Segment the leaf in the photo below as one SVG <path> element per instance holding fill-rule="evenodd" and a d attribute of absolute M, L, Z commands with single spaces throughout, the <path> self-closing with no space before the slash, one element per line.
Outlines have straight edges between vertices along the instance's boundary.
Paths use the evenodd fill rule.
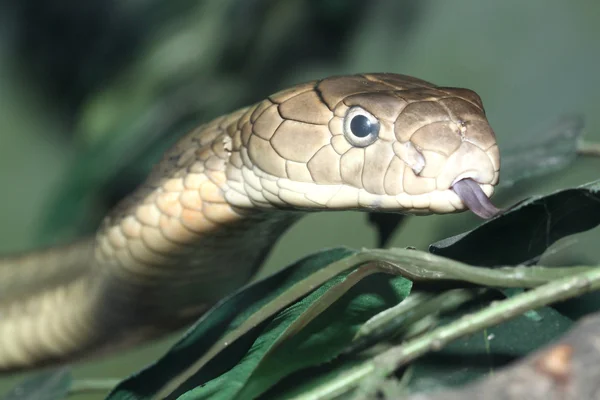
<path fill-rule="evenodd" d="M 66 398 L 72 385 L 72 378 L 70 369 L 66 368 L 43 372 L 25 380 L 21 383 L 14 387 L 4 395 L 3 400 L 56 400 Z"/>
<path fill-rule="evenodd" d="M 439 352 L 431 353 L 413 362 L 407 386 L 411 392 L 422 392 L 463 385 L 474 380 L 488 375 L 514 361 L 548 344 L 568 331 L 573 324 L 571 320 L 548 307 L 536 310 L 541 319 L 536 320 L 523 315 L 515 319 L 507 321 L 477 334 L 464 338 L 455 341 Z M 481 302 L 444 318 L 443 322 L 449 322 L 458 318 L 468 312 L 473 312 L 489 304 Z"/>
<path fill-rule="evenodd" d="M 264 333 L 258 338 L 244 359 L 232 369 L 218 378 L 183 395 L 181 400 L 212 399 L 251 399 L 263 393 L 286 375 L 306 367 L 323 363 L 332 359 L 347 345 L 351 342 L 354 335 L 361 325 L 372 316 L 405 298 L 410 291 L 411 283 L 400 277 L 391 277 L 381 274 L 362 279 L 364 274 L 357 279 L 351 279 L 358 270 L 347 275 L 335 278 L 298 303 L 288 308 L 264 329 Z M 342 293 L 335 293 L 333 297 L 339 297 L 338 301 L 314 319 L 313 308 L 321 308 L 323 298 L 340 289 Z M 308 325 L 302 320 L 297 326 L 293 326 L 306 315 L 310 315 Z M 349 287 L 344 285 L 350 280 Z"/>
<path fill-rule="evenodd" d="M 304 366 L 327 361 L 348 344 L 361 324 L 378 312 L 401 301 L 410 291 L 411 283 L 403 278 L 380 274 L 377 285 L 366 286 L 377 300 L 368 297 L 350 307 L 346 313 L 327 310 L 339 298 L 348 298 L 344 292 L 355 290 L 351 287 L 365 276 L 379 271 L 377 264 L 367 264 L 353 272 L 339 273 L 353 267 L 352 250 L 340 248 L 312 255 L 264 280 L 248 286 L 223 301 L 202 318 L 169 352 L 154 365 L 123 382 L 110 394 L 109 399 L 139 399 L 153 396 L 164 397 L 171 393 L 179 395 L 202 384 L 210 392 L 201 391 L 200 396 L 208 396 L 214 386 L 227 379 L 230 369 L 236 374 L 219 393 L 223 395 L 235 389 L 262 392 L 284 375 Z M 287 358 L 298 355 L 289 349 L 290 344 L 307 337 L 305 345 L 314 341 L 318 337 L 316 343 L 326 347 L 314 351 L 312 357 L 303 357 L 294 362 L 289 359 L 279 361 L 282 353 Z M 297 302 L 272 319 L 274 315 L 292 303 L 283 299 L 291 299 Z M 269 362 L 277 362 L 288 367 L 271 368 Z M 388 281 L 395 283 L 392 291 L 386 289 Z M 260 367 L 259 373 L 248 375 L 254 368 Z M 307 326 L 320 327 L 314 331 L 303 329 Z M 322 330 L 324 324 L 338 327 Z M 261 354 L 260 349 L 267 351 L 263 357 L 255 358 Z M 236 387 L 235 382 L 244 382 L 243 387 Z M 345 258 L 343 263 L 332 263 Z M 297 300 L 310 293 L 304 300 Z M 349 297 L 355 300 L 356 294 Z"/>
<path fill-rule="evenodd" d="M 240 339 L 233 345 L 220 340 L 226 332 L 236 332 L 236 329 L 242 327 L 249 317 L 259 311 L 264 312 L 265 305 L 282 294 L 288 293 L 293 286 L 333 262 L 354 254 L 354 251 L 347 248 L 337 248 L 313 254 L 266 278 L 243 288 L 224 299 L 202 317 L 169 352 L 152 365 L 120 383 L 107 398 L 112 399 L 142 399 L 149 398 L 169 382 L 187 370 L 189 366 L 201 359 L 212 348 L 221 352 L 194 376 L 196 380 L 207 382 L 233 367 L 244 355 L 259 334 L 259 329 L 264 328 L 265 324 L 254 326 L 246 331 L 239 332 Z M 281 304 L 282 309 L 288 304 Z M 308 286 L 307 291 L 312 290 Z"/>
<path fill-rule="evenodd" d="M 553 125 L 534 135 L 527 135 L 524 142 L 519 136 L 519 143 L 515 146 L 502 151 L 502 169 L 500 186 L 512 186 L 518 181 L 535 177 L 555 172 L 567 166 L 576 159 L 578 142 L 583 132 L 584 124 L 584 118 L 580 115 L 563 115 Z"/>
<path fill-rule="evenodd" d="M 560 190 L 545 196 L 534 196 L 519 203 L 499 216 L 482 224 L 473 230 L 437 242 L 429 246 L 429 252 L 470 264 L 483 266 L 514 265 L 525 263 L 534 263 L 541 254 L 556 241 L 566 236 L 592 229 L 600 224 L 600 180 L 575 188 Z"/>
<path fill-rule="evenodd" d="M 545 307 L 537 310 L 542 318 L 537 321 L 524 316 L 507 321 L 474 335 L 459 339 L 439 351 L 430 353 L 414 361 L 404 370 L 400 370 L 398 378 L 403 388 L 403 393 L 438 390 L 443 388 L 461 385 L 492 373 L 506 364 L 543 346 L 560 336 L 572 326 L 572 321 L 549 307 Z M 308 368 L 288 377 L 272 389 L 266 398 L 273 399 L 311 399 L 315 393 L 334 393 L 336 386 L 330 383 L 359 365 L 364 360 L 349 359 L 331 364 L 326 368 Z M 464 315 L 489 306 L 489 301 L 503 299 L 500 291 L 489 290 L 487 294 L 457 310 L 445 313 L 439 320 L 439 324 L 445 324 L 460 318 Z"/>

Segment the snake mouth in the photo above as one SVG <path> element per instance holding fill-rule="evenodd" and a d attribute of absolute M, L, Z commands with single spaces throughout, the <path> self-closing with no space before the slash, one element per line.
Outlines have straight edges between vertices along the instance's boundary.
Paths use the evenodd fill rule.
<path fill-rule="evenodd" d="M 489 198 L 483 191 L 479 184 L 470 178 L 465 178 L 459 180 L 453 184 L 451 188 L 458 196 L 465 205 L 475 214 L 484 219 L 489 219 L 499 214 L 502 210 L 493 205 Z"/>

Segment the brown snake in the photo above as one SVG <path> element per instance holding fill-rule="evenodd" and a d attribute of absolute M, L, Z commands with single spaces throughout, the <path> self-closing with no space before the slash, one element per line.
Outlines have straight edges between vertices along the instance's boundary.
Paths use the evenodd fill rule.
<path fill-rule="evenodd" d="M 223 296 L 248 282 L 280 235 L 306 212 L 330 210 L 386 211 L 416 214 L 449 213 L 469 209 L 487 219 L 498 212 L 489 201 L 499 177 L 500 159 L 495 136 L 489 125 L 479 95 L 467 89 L 439 87 L 419 79 L 397 74 L 367 74 L 335 77 L 297 85 L 255 104 L 218 118 L 191 131 L 168 150 L 144 183 L 106 216 L 95 236 L 67 246 L 0 258 L 0 371 L 10 372 L 68 362 L 124 348 L 155 338 L 191 323 Z"/>

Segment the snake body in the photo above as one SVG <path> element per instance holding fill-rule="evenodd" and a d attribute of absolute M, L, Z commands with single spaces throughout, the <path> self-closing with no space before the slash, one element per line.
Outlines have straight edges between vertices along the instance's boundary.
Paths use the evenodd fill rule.
<path fill-rule="evenodd" d="M 218 118 L 191 131 L 169 149 L 144 182 L 105 217 L 95 236 L 61 247 L 6 257 L 0 260 L 0 371 L 9 372 L 59 364 L 123 349 L 160 336 L 192 322 L 225 295 L 248 282 L 280 235 L 307 212 L 331 210 L 364 210 L 422 214 L 458 212 L 468 208 L 487 218 L 495 212 L 488 199 L 498 179 L 500 166 L 498 147 L 478 94 L 467 89 L 445 88 L 409 76 L 393 74 L 365 74 L 333 77 L 292 86 L 253 105 Z"/>

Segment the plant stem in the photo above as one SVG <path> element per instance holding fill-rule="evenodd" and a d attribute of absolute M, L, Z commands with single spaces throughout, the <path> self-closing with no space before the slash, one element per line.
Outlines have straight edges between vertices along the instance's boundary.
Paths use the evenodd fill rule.
<path fill-rule="evenodd" d="M 378 318 L 375 317 L 362 326 L 355 337 L 353 343 L 344 350 L 343 354 L 361 351 L 387 338 L 397 337 L 400 336 L 406 338 L 405 333 L 410 329 L 412 325 L 422 320 L 427 317 L 437 317 L 445 312 L 454 310 L 484 292 L 488 289 L 452 289 L 435 296 L 429 294 L 417 293 L 417 304 L 406 301 L 411 298 L 410 296 L 395 307 L 389 309 L 378 315 L 384 314 Z M 403 308 L 401 307 L 404 303 L 409 303 Z"/>
<path fill-rule="evenodd" d="M 518 288 L 529 288 L 536 287 L 554 280 L 585 272 L 595 267 L 560 267 L 526 266 L 488 268 L 473 266 L 440 256 L 415 250 L 393 248 L 388 250 L 376 249 L 366 250 L 341 261 L 345 261 L 355 257 L 362 262 L 375 261 L 383 261 L 392 264 L 388 267 L 389 273 L 400 275 L 414 281 L 427 281 L 446 280 L 468 282 L 489 287 Z"/>
<path fill-rule="evenodd" d="M 600 266 L 570 277 L 559 279 L 508 299 L 500 301 L 491 306 L 434 330 L 417 338 L 400 345 L 392 347 L 379 355 L 343 373 L 336 379 L 299 396 L 295 400 L 305 399 L 318 400 L 330 399 L 341 394 L 350 392 L 360 384 L 355 400 L 370 398 L 374 390 L 391 374 L 400 367 L 429 352 L 439 350 L 452 341 L 516 317 L 527 311 L 570 298 L 592 291 L 600 289 Z"/>
<path fill-rule="evenodd" d="M 401 302 L 394 306 L 377 314 L 362 325 L 356 333 L 354 340 L 358 340 L 366 337 L 375 335 L 377 331 L 390 325 L 394 321 L 412 311 L 418 306 L 435 297 L 434 293 L 421 292 L 412 290 L 409 296 Z"/>
<path fill-rule="evenodd" d="M 492 269 L 473 266 L 422 251 L 396 248 L 387 250 L 377 249 L 365 249 L 335 262 L 315 272 L 308 277 L 296 283 L 253 314 L 236 329 L 228 333 L 209 348 L 204 355 L 166 382 L 157 393 L 159 398 L 167 397 L 218 354 L 240 338 L 249 329 L 256 326 L 326 282 L 341 273 L 368 263 L 376 263 L 381 272 L 401 276 L 414 281 L 450 280 L 468 282 L 491 287 L 510 287 L 529 288 L 538 286 L 558 278 L 586 271 L 593 267 L 575 267 L 561 268 L 527 267 L 523 266 Z"/>
<path fill-rule="evenodd" d="M 84 393 L 95 392 L 107 392 L 113 389 L 121 380 L 120 379 L 107 378 L 103 379 L 85 379 L 77 380 L 73 381 L 72 385 L 67 396 L 71 396 Z"/>

